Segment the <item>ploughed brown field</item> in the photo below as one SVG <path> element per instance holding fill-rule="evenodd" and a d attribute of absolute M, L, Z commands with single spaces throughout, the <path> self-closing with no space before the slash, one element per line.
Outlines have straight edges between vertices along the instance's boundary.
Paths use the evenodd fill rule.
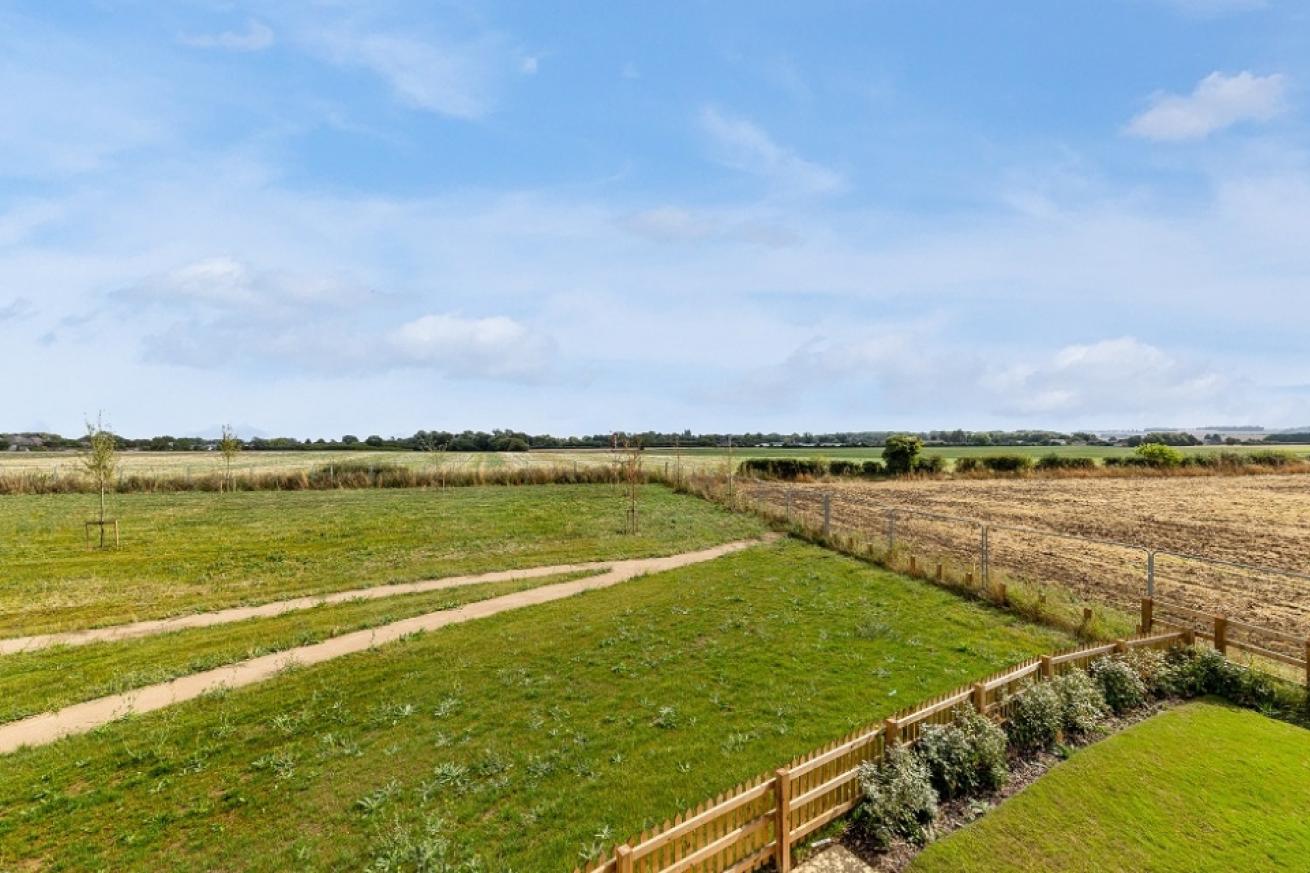
<path fill-rule="evenodd" d="M 1167 612 L 1173 605 L 1310 637 L 1310 581 L 1184 559 L 1166 552 L 1287 570 L 1310 576 L 1310 475 L 1271 475 L 1193 478 L 910 480 L 881 482 L 743 483 L 744 492 L 782 508 L 791 489 L 793 508 L 817 520 L 823 492 L 831 492 L 834 529 L 859 531 L 876 543 L 886 543 L 889 508 L 977 519 L 989 523 L 1123 543 L 1157 550 L 1155 586 L 1158 619 L 1205 628 L 1204 618 Z M 1012 577 L 1071 588 L 1085 598 L 1135 610 L 1145 593 L 1147 556 L 1144 550 L 1080 542 L 1046 535 L 993 528 L 990 534 L 991 567 Z M 976 567 L 980 550 L 980 528 L 961 522 L 938 521 L 897 513 L 896 545 L 926 562 L 944 559 L 959 572 Z M 1230 636 L 1250 633 L 1250 640 L 1300 655 L 1303 651 L 1288 639 L 1278 645 L 1238 626 Z"/>

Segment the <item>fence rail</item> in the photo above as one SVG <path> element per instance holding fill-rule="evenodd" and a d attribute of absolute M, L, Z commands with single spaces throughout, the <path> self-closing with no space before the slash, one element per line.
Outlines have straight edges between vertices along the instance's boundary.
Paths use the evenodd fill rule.
<path fill-rule="evenodd" d="M 961 688 L 937 696 L 852 733 L 796 759 L 771 774 L 766 774 L 708 801 L 580 868 L 574 873 L 748 873 L 772 863 L 780 873 L 790 873 L 793 846 L 831 822 L 855 809 L 860 800 L 858 773 L 861 765 L 882 760 L 891 746 L 916 743 L 925 725 L 950 723 L 959 707 L 969 707 L 1003 721 L 1014 703 L 1033 683 L 1045 681 L 1108 654 L 1139 648 L 1166 648 L 1191 641 L 1186 631 L 1171 631 L 1134 637 L 1035 658 Z"/>

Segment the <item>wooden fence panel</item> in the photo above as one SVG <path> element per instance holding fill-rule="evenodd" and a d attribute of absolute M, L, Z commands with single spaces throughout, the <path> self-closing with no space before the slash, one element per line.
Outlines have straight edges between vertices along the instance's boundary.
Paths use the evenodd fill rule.
<path fill-rule="evenodd" d="M 951 723 L 960 707 L 972 706 L 1002 721 L 1012 705 L 1031 685 L 1086 665 L 1105 655 L 1137 648 L 1164 648 L 1188 641 L 1190 632 L 1170 630 L 1032 659 L 954 691 L 935 696 L 878 724 L 861 729 L 797 758 L 775 773 L 761 776 L 683 812 L 652 831 L 643 832 L 632 844 L 617 847 L 611 857 L 592 861 L 574 873 L 750 873 L 791 854 L 789 847 L 855 808 L 860 799 L 858 772 L 862 764 L 882 761 L 891 743 L 915 743 L 926 725 Z"/>

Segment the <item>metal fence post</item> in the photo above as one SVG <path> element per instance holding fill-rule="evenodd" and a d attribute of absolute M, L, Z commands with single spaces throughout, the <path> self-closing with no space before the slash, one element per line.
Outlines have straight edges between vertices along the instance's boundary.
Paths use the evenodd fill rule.
<path fill-rule="evenodd" d="M 896 513 L 895 509 L 886 509 L 887 519 L 887 528 L 888 550 L 892 552 L 895 548 L 896 532 Z"/>
<path fill-rule="evenodd" d="M 825 537 L 830 535 L 831 529 L 831 494 L 826 492 L 823 496 L 823 534 Z"/>
<path fill-rule="evenodd" d="M 990 527 L 986 524 L 981 525 L 980 546 L 980 583 L 985 587 L 989 586 L 990 566 Z"/>
<path fill-rule="evenodd" d="M 785 493 L 785 513 L 786 519 L 790 522 L 792 518 L 793 508 L 793 489 L 788 489 Z"/>

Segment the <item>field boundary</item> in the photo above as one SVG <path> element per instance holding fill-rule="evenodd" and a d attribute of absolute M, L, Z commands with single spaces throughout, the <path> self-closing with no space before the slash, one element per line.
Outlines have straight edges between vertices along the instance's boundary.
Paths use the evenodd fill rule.
<path fill-rule="evenodd" d="M 973 683 L 936 696 L 804 754 L 770 774 L 763 774 L 681 813 L 573 872 L 580 873 L 748 873 L 773 863 L 779 873 L 790 873 L 792 846 L 851 811 L 861 802 L 857 774 L 862 764 L 881 761 L 892 746 L 916 743 L 924 725 L 950 723 L 959 708 L 968 707 L 1003 722 L 1020 696 L 1032 685 L 1085 666 L 1100 657 L 1141 648 L 1164 649 L 1192 642 L 1186 630 L 1163 633 L 1142 635 L 1035 657 Z"/>
<path fill-rule="evenodd" d="M 1274 577 L 1305 585 L 1310 595 L 1310 575 L 1280 568 L 1255 565 L 1017 525 L 998 524 L 979 519 L 890 506 L 879 507 L 885 523 L 871 534 L 867 526 L 856 524 L 853 529 L 866 540 L 860 547 L 853 542 L 842 544 L 841 522 L 834 518 L 832 492 L 822 491 L 814 509 L 799 506 L 791 489 L 785 489 L 781 508 L 771 501 L 747 497 L 738 490 L 724 493 L 703 482 L 692 484 L 692 492 L 786 526 L 822 544 L 846 546 L 845 550 L 870 558 L 895 571 L 931 581 L 946 582 L 946 561 L 909 552 L 902 561 L 903 537 L 898 538 L 898 523 L 918 519 L 971 528 L 976 559 L 954 586 L 1001 606 L 1012 605 L 1005 582 L 994 579 L 992 534 L 1000 532 L 1107 547 L 1141 555 L 1140 595 L 1131 604 L 1116 604 L 1116 608 L 1139 615 L 1137 632 L 1149 632 L 1157 626 L 1173 627 L 1209 641 L 1224 655 L 1231 649 L 1248 653 L 1268 668 L 1276 664 L 1295 669 L 1300 680 L 1310 687 L 1310 634 L 1300 635 L 1263 624 L 1242 621 L 1214 611 L 1203 611 L 1165 597 L 1157 591 L 1157 560 L 1163 558 L 1212 570 Z M 874 538 L 884 544 L 880 555 L 874 551 Z M 1084 626 L 1092 619 L 1084 609 Z"/>

